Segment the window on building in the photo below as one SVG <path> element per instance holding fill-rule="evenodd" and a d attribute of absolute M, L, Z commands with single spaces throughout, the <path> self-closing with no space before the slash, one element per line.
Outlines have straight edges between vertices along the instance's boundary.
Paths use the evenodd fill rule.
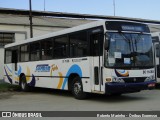
<path fill-rule="evenodd" d="M 7 44 L 11 43 L 15 41 L 15 34 L 13 33 L 1 33 L 0 31 L 0 46 L 3 46 Z"/>
<path fill-rule="evenodd" d="M 53 43 L 52 38 L 47 39 L 43 40 L 41 42 L 41 52 L 42 60 L 52 59 L 52 55 L 53 51 L 52 53 L 53 49 Z"/>
<path fill-rule="evenodd" d="M 86 31 L 82 31 L 80 32 L 74 33 L 69 36 L 70 40 L 70 56 L 73 57 L 80 57 L 87 56 L 88 51 L 87 53 L 88 46 L 87 48 L 88 45 L 87 38 L 87 32 Z"/>
<path fill-rule="evenodd" d="M 63 37 L 56 38 L 54 41 L 54 45 L 53 54 L 54 58 L 61 58 L 68 57 L 68 48 L 69 44 L 68 37 L 67 36 L 63 36 Z"/>
<path fill-rule="evenodd" d="M 22 62 L 29 61 L 29 45 L 22 45 L 20 48 L 20 61 Z"/>
<path fill-rule="evenodd" d="M 30 46 L 30 60 L 32 61 L 36 61 L 40 59 L 40 43 L 38 42 L 33 42 L 35 43 L 31 43 Z"/>

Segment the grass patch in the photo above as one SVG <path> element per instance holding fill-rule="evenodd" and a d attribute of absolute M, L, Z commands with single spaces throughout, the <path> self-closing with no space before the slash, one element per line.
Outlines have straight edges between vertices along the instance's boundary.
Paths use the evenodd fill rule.
<path fill-rule="evenodd" d="M 12 85 L 8 83 L 1 83 L 0 86 L 0 92 L 14 91 L 16 91 L 20 89 L 18 85 Z"/>

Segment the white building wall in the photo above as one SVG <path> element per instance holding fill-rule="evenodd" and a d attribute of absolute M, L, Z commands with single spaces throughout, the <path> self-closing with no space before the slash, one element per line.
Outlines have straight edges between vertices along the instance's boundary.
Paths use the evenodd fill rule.
<path fill-rule="evenodd" d="M 16 35 L 16 40 L 20 40 L 20 39 L 25 37 L 21 34 L 26 34 L 27 39 L 28 38 L 30 38 L 30 28 L 29 26 L 25 26 L 24 24 L 24 26 L 20 25 L 0 25 L 0 31 L 5 32 L 11 32 L 16 33 L 17 37 Z M 33 30 L 33 35 L 34 37 L 43 35 L 49 33 L 60 30 L 61 30 L 66 28 L 51 27 L 43 27 L 37 26 L 35 27 L 34 25 Z"/>
<path fill-rule="evenodd" d="M 25 33 L 15 33 L 15 41 L 18 42 L 18 41 L 26 39 L 26 37 Z"/>

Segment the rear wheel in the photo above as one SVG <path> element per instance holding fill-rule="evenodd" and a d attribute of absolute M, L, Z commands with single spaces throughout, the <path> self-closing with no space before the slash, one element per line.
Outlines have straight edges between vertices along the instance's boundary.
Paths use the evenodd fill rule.
<path fill-rule="evenodd" d="M 115 94 L 111 94 L 111 96 L 121 96 L 123 94 L 119 93 L 113 93 Z"/>
<path fill-rule="evenodd" d="M 87 97 L 87 93 L 83 92 L 83 88 L 82 83 L 80 77 L 78 77 L 78 76 L 74 78 L 72 84 L 72 93 L 76 99 L 77 99 L 81 100 L 86 98 Z"/>
<path fill-rule="evenodd" d="M 30 87 L 27 83 L 25 75 L 24 74 L 21 78 L 20 86 L 22 91 L 26 91 L 24 92 L 30 91 Z"/>

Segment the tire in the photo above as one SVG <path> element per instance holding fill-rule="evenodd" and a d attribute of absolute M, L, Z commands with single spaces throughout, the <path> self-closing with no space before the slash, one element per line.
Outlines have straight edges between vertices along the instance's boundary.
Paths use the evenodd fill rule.
<path fill-rule="evenodd" d="M 110 96 L 117 97 L 123 95 L 120 93 L 113 93 L 115 94 L 111 94 Z"/>
<path fill-rule="evenodd" d="M 21 90 L 26 92 L 30 91 L 30 87 L 27 83 L 25 75 L 24 74 L 21 78 L 20 84 Z"/>
<path fill-rule="evenodd" d="M 78 76 L 74 78 L 72 84 L 71 88 L 72 87 L 71 91 L 72 89 L 72 94 L 73 94 L 75 98 L 81 100 L 87 98 L 87 93 L 83 92 L 83 87 L 80 77 L 78 77 Z"/>
<path fill-rule="evenodd" d="M 160 89 L 160 83 L 156 83 L 156 84 L 155 88 Z"/>

